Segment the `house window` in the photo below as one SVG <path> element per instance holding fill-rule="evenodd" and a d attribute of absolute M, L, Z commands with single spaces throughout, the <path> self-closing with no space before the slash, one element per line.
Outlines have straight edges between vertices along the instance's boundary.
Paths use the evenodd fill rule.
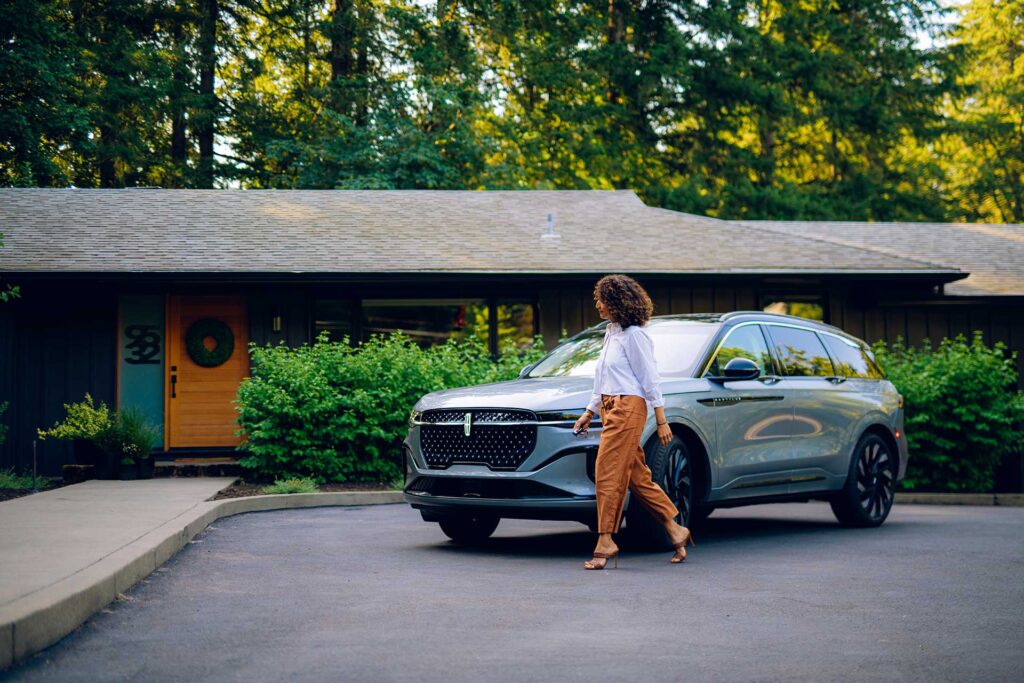
<path fill-rule="evenodd" d="M 373 334 L 388 335 L 399 330 L 411 337 L 418 345 L 427 346 L 443 343 L 449 339 L 463 340 L 474 336 L 487 346 L 489 338 L 490 309 L 485 299 L 364 299 L 362 305 L 362 341 L 368 341 Z"/>
<path fill-rule="evenodd" d="M 348 299 L 317 299 L 315 302 L 314 337 L 327 330 L 332 341 L 341 341 L 347 334 L 351 340 L 354 336 L 353 313 L 355 301 Z"/>
<path fill-rule="evenodd" d="M 451 338 L 461 340 L 472 336 L 480 340 L 493 356 L 498 355 L 502 348 L 522 349 L 531 345 L 537 330 L 534 303 L 514 300 L 478 298 L 436 299 L 365 299 L 361 301 L 353 299 L 318 299 L 315 303 L 314 336 L 326 330 L 332 340 L 339 341 L 347 334 L 352 344 L 367 341 L 374 334 L 388 335 L 399 330 L 423 347 L 443 343 Z"/>
<path fill-rule="evenodd" d="M 766 312 L 790 315 L 818 321 L 825 321 L 825 312 L 822 297 L 814 295 L 769 295 L 762 297 L 762 309 Z"/>

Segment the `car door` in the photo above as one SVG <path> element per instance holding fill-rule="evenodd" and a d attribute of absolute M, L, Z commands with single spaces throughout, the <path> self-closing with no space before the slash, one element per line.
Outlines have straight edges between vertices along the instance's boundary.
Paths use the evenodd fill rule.
<path fill-rule="evenodd" d="M 792 409 L 778 386 L 781 378 L 777 373 L 768 342 L 759 323 L 741 323 L 726 332 L 704 376 L 717 376 L 730 359 L 740 357 L 747 358 L 759 366 L 762 375 L 756 380 L 713 383 L 710 395 L 698 400 L 714 417 L 716 446 L 712 466 L 716 468 L 718 485 L 708 500 L 725 497 L 772 495 L 786 490 L 786 484 L 778 481 L 777 473 L 789 468 Z"/>
<path fill-rule="evenodd" d="M 765 327 L 781 365 L 782 377 L 778 385 L 793 410 L 789 471 L 792 492 L 821 489 L 846 474 L 845 466 L 840 467 L 845 451 L 846 435 L 859 410 L 834 370 L 830 356 L 818 334 L 813 329 L 781 323 L 767 323 Z"/>

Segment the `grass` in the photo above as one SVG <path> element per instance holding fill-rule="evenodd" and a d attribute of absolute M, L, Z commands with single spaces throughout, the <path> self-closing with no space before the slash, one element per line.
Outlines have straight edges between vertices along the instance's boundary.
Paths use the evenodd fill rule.
<path fill-rule="evenodd" d="M 307 478 L 293 478 L 284 480 L 276 480 L 273 485 L 263 487 L 262 491 L 266 494 L 312 493 L 317 491 L 317 485 L 314 480 Z"/>
<path fill-rule="evenodd" d="M 13 468 L 6 470 L 0 470 L 0 489 L 6 489 L 29 490 L 33 488 L 33 483 L 31 475 L 18 475 Z M 37 477 L 36 484 L 39 489 L 46 488 L 49 483 L 49 479 L 42 477 Z"/>

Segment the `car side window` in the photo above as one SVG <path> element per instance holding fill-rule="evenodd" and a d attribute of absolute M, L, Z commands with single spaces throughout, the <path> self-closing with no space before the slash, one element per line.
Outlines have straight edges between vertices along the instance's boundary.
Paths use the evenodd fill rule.
<path fill-rule="evenodd" d="M 732 329 L 727 335 L 708 371 L 711 376 L 718 376 L 727 363 L 734 358 L 740 357 L 749 359 L 758 365 L 762 375 L 774 374 L 767 344 L 759 325 L 746 325 Z"/>
<path fill-rule="evenodd" d="M 844 377 L 859 378 L 879 378 L 879 374 L 868 355 L 866 350 L 857 343 L 826 334 L 821 336 L 831 353 L 834 360 L 838 365 L 836 369 L 836 374 Z"/>
<path fill-rule="evenodd" d="M 783 366 L 784 373 L 789 376 L 802 376 L 819 377 L 832 376 L 835 372 L 825 347 L 814 331 L 778 325 L 770 325 L 770 333 Z"/>

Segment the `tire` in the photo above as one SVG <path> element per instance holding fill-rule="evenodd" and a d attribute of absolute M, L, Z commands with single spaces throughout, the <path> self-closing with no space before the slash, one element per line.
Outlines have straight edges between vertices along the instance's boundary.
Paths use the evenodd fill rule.
<path fill-rule="evenodd" d="M 488 515 L 465 515 L 441 520 L 439 524 L 443 533 L 456 543 L 467 545 L 482 543 L 492 535 L 500 522 L 500 518 Z"/>
<path fill-rule="evenodd" d="M 675 521 L 692 530 L 698 528 L 711 512 L 711 508 L 702 505 L 696 501 L 697 491 L 701 490 L 700 471 L 684 441 L 677 436 L 673 437 L 664 447 L 656 437 L 651 440 L 645 450 L 645 460 L 651 471 L 653 481 L 664 490 L 680 512 Z M 640 501 L 632 498 L 626 512 L 626 529 L 630 540 L 643 547 L 666 548 L 670 546 L 670 539 L 661 526 Z"/>
<path fill-rule="evenodd" d="M 881 437 L 873 433 L 865 433 L 855 447 L 844 489 L 830 501 L 833 512 L 841 525 L 849 527 L 877 527 L 885 521 L 892 507 L 896 477 L 896 460 L 891 449 Z"/>

